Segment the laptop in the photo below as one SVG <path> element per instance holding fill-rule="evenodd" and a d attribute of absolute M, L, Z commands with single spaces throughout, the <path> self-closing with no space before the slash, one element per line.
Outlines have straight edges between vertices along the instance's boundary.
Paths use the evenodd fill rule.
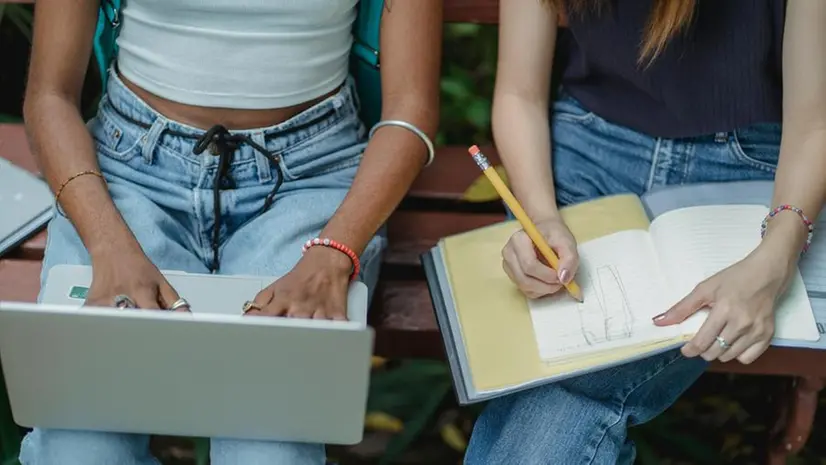
<path fill-rule="evenodd" d="M 54 198 L 46 182 L 29 172 L 13 164 L 4 158 L 0 158 L 0 257 L 33 235 L 47 223 L 51 217 Z"/>
<path fill-rule="evenodd" d="M 203 437 L 308 442 L 349 445 L 362 440 L 374 331 L 366 325 L 367 289 L 363 283 L 352 283 L 348 294 L 348 321 L 310 320 L 241 315 L 242 305 L 275 278 L 217 276 L 164 271 L 169 281 L 192 305 L 192 313 L 82 307 L 83 297 L 91 280 L 90 267 L 55 266 L 47 276 L 40 304 L 0 301 L 0 357 L 14 419 L 21 426 Z"/>

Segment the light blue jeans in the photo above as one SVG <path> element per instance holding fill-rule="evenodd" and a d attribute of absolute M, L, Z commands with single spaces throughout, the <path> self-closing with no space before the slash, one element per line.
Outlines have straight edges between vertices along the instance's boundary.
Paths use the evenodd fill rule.
<path fill-rule="evenodd" d="M 318 234 L 343 200 L 352 183 L 366 143 L 365 130 L 358 117 L 352 82 L 348 82 L 339 93 L 278 126 L 237 132 L 249 136 L 252 141 L 280 156 L 284 179 L 270 208 L 262 213 L 263 202 L 274 186 L 279 173 L 266 157 L 245 142 L 232 154 L 225 189 L 220 190 L 221 222 L 219 231 L 220 273 L 279 276 L 289 271 L 300 258 L 302 243 Z M 193 146 L 203 131 L 171 121 L 151 109 L 112 74 L 97 117 L 88 124 L 98 150 L 98 158 L 113 200 L 150 259 L 161 269 L 208 273 L 213 259 L 212 238 L 215 221 L 213 191 L 219 157 L 209 150 L 195 156 Z M 159 465 L 149 451 L 149 436 L 143 435 L 35 429 L 23 441 L 20 458 L 23 465 Z M 211 442 L 211 464 L 216 465 L 296 464 L 321 465 L 326 461 L 324 445 L 237 440 L 214 438 Z M 70 222 L 57 214 L 49 225 L 43 277 L 49 268 L 57 264 L 90 264 L 88 254 Z M 373 291 L 386 238 L 377 234 L 363 253 L 361 279 Z"/>
<path fill-rule="evenodd" d="M 686 359 L 675 350 L 639 361 L 528 390 L 491 401 L 476 423 L 465 459 L 467 465 L 495 464 L 534 465 L 631 465 L 635 458 L 634 444 L 626 438 L 628 427 L 647 422 L 665 410 L 703 373 L 708 364 L 701 358 Z M 563 94 L 554 105 L 552 120 L 554 173 L 558 199 L 561 204 L 571 204 L 610 194 L 627 193 L 642 194 L 658 187 L 674 184 L 773 179 L 779 153 L 780 129 L 779 124 L 761 124 L 733 132 L 675 140 L 653 138 L 607 121 L 588 111 L 572 98 Z"/>

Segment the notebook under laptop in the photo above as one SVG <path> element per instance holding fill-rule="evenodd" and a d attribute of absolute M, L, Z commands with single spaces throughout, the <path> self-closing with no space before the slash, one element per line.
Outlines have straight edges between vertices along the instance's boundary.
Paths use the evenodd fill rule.
<path fill-rule="evenodd" d="M 362 439 L 374 331 L 366 325 L 367 289 L 363 283 L 352 283 L 348 298 L 348 322 L 241 316 L 241 305 L 273 279 L 256 277 L 232 277 L 164 272 L 173 286 L 192 304 L 193 313 L 81 307 L 83 294 L 90 282 L 91 270 L 85 267 L 54 266 L 46 280 L 40 304 L 0 302 L 0 356 L 15 422 L 24 426 L 209 437 L 352 444 Z"/>
<path fill-rule="evenodd" d="M 47 184 L 41 179 L 3 158 L 0 158 L 0 257 L 35 233 L 48 222 L 52 215 L 53 196 Z"/>

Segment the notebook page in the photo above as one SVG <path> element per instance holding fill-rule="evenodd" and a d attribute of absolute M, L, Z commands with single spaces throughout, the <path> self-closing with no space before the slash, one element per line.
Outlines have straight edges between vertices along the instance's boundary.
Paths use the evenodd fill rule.
<path fill-rule="evenodd" d="M 683 208 L 666 213 L 655 219 L 650 228 L 651 237 L 665 275 L 673 292 L 669 300 L 672 305 L 692 291 L 695 286 L 705 279 L 746 257 L 760 242 L 760 224 L 768 211 L 767 207 L 759 205 L 714 205 Z M 789 288 L 778 304 L 776 311 L 776 338 L 818 340 L 818 335 L 812 309 L 799 271 L 790 283 Z M 686 331 L 692 333 L 698 329 L 705 317 L 705 312 L 700 312 L 684 324 Z"/>
<path fill-rule="evenodd" d="M 548 362 L 566 357 L 610 350 L 656 340 L 668 339 L 680 335 L 679 327 L 660 328 L 653 325 L 652 317 L 662 312 L 664 307 L 663 284 L 656 255 L 648 232 L 643 230 L 629 230 L 611 234 L 579 245 L 580 266 L 575 278 L 583 291 L 584 303 L 577 302 L 565 293 L 528 302 L 541 361 Z"/>

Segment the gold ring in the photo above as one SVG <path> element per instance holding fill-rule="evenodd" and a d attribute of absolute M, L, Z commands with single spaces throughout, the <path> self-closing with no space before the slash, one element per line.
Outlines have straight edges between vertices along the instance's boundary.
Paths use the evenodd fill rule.
<path fill-rule="evenodd" d="M 246 301 L 243 306 L 243 314 L 246 314 L 253 310 L 258 310 L 258 311 L 262 310 L 262 307 L 253 301 Z"/>

